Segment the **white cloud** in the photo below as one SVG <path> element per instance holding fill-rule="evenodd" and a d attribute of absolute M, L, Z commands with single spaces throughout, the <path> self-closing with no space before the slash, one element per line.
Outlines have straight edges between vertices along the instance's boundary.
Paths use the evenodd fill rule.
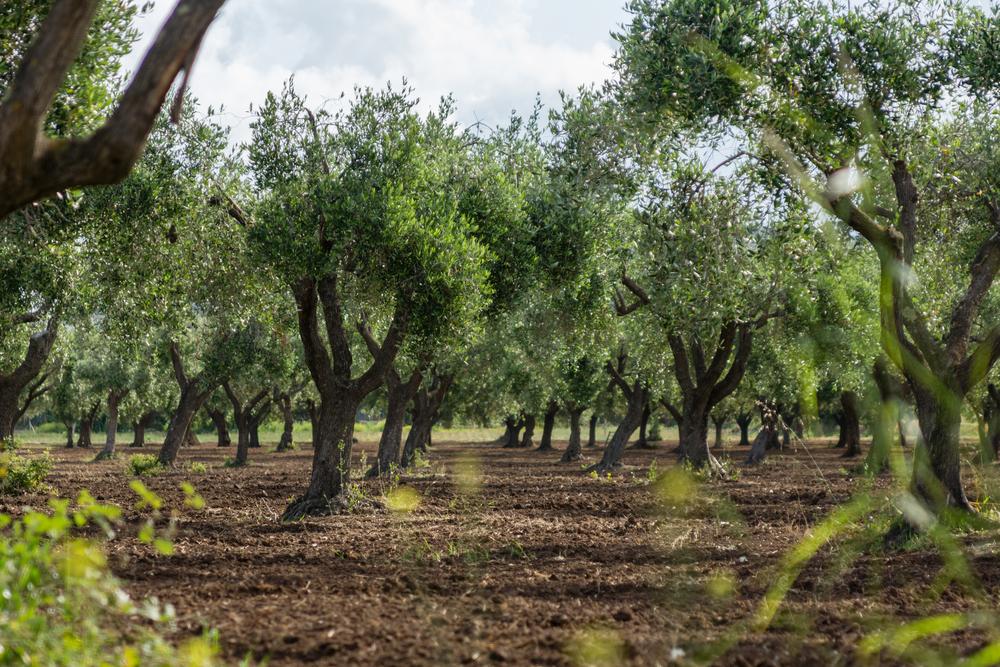
<path fill-rule="evenodd" d="M 605 2 L 617 7 L 621 0 L 604 0 L 595 4 L 562 0 L 282 0 L 229 0 L 208 33 L 192 77 L 192 89 L 205 105 L 224 105 L 232 121 L 237 139 L 246 135 L 248 104 L 260 102 L 268 90 L 277 90 L 290 75 L 295 74 L 297 88 L 315 103 L 333 99 L 357 86 L 380 86 L 407 77 L 428 107 L 448 92 L 455 93 L 462 121 L 501 122 L 514 108 L 529 111 L 538 92 L 546 102 L 555 102 L 557 91 L 604 80 L 614 51 L 609 34 L 620 11 L 610 10 Z M 174 3 L 162 0 L 153 15 L 140 24 L 148 40 Z M 538 19 L 542 2 L 547 17 L 558 16 L 577 25 L 572 29 Z"/>

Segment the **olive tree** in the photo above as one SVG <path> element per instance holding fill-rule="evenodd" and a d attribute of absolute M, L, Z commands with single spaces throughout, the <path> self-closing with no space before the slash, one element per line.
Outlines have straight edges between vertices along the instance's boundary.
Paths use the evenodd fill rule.
<path fill-rule="evenodd" d="M 416 110 L 417 100 L 409 89 L 359 90 L 343 111 L 330 115 L 310 109 L 289 83 L 280 95 L 269 95 L 255 122 L 248 153 L 259 198 L 248 227 L 261 262 L 271 266 L 290 288 L 294 297 L 306 364 L 320 397 L 311 479 L 305 494 L 288 506 L 286 520 L 328 511 L 343 503 L 350 477 L 354 422 L 360 402 L 379 387 L 408 335 L 431 333 L 447 317 L 478 308 L 484 278 L 482 246 L 470 235 L 471 221 L 459 212 L 453 189 L 454 150 L 462 145 L 447 100 L 437 112 L 422 117 Z M 350 345 L 365 305 L 388 312 L 386 329 L 372 336 L 378 349 L 370 365 L 358 373 Z"/>
<path fill-rule="evenodd" d="M 994 44 L 999 30 L 996 16 L 968 5 L 919 1 L 839 3 L 637 0 L 628 4 L 633 19 L 619 37 L 620 89 L 633 108 L 649 118 L 668 118 L 729 135 L 773 175 L 774 189 L 801 193 L 867 242 L 880 263 L 881 341 L 888 358 L 903 373 L 914 399 L 922 436 L 912 480 L 912 492 L 935 510 L 948 505 L 971 511 L 960 476 L 959 435 L 963 399 L 986 375 L 1000 354 L 1000 327 L 982 311 L 1000 264 L 996 146 L 983 138 L 996 135 L 995 103 L 1000 72 Z M 935 260 L 943 255 L 968 269 L 963 286 L 932 279 Z"/>

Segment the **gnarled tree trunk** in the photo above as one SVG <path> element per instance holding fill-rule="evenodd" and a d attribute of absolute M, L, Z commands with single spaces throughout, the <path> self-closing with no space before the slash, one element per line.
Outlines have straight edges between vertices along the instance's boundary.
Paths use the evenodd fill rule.
<path fill-rule="evenodd" d="M 304 494 L 289 505 L 283 516 L 283 520 L 297 520 L 307 515 L 337 511 L 347 506 L 345 492 L 350 481 L 354 423 L 361 401 L 380 386 L 386 373 L 394 361 L 405 336 L 409 314 L 403 307 L 404 301 L 398 302 L 386 335 L 371 365 L 358 378 L 352 375 L 353 357 L 345 322 L 337 276 L 335 272 L 318 279 L 307 277 L 300 280 L 292 287 L 297 306 L 299 331 L 308 368 L 319 395 L 317 430 L 314 434 L 314 451 L 309 485 Z M 357 323 L 357 328 L 367 342 L 372 336 L 365 323 Z M 321 337 L 319 306 L 322 303 L 326 342 Z"/>
<path fill-rule="evenodd" d="M 66 441 L 65 448 L 74 448 L 74 443 L 75 421 L 76 420 L 71 419 L 63 421 L 63 424 L 66 429 Z"/>

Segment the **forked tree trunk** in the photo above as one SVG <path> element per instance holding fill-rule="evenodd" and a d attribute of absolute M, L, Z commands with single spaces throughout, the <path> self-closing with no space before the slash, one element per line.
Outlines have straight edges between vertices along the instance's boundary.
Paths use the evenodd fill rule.
<path fill-rule="evenodd" d="M 557 402 L 551 401 L 547 407 L 543 422 L 543 430 L 542 435 L 538 449 L 540 451 L 553 451 L 552 440 L 552 433 L 554 428 L 555 420 L 559 410 L 559 406 Z"/>
<path fill-rule="evenodd" d="M 735 417 L 740 430 L 740 438 L 739 447 L 749 447 L 751 444 L 749 438 L 749 428 L 753 419 L 752 411 L 745 413 L 739 414 Z"/>
<path fill-rule="evenodd" d="M 380 438 L 376 460 L 366 474 L 368 478 L 390 475 L 394 469 L 399 467 L 401 461 L 402 433 L 405 423 L 406 410 L 418 391 L 423 378 L 422 370 L 418 369 L 413 371 L 407 381 L 403 382 L 397 371 L 393 369 L 386 374 L 387 392 L 387 408 L 385 422 Z"/>
<path fill-rule="evenodd" d="M 78 434 L 77 447 L 82 448 L 88 448 L 92 447 L 92 436 L 93 424 L 96 419 L 97 413 L 100 407 L 100 402 L 95 402 L 92 407 L 80 420 L 80 428 Z"/>
<path fill-rule="evenodd" d="M 860 420 L 858 408 L 858 397 L 853 391 L 843 391 L 840 397 L 842 410 L 841 417 L 841 431 L 845 449 L 843 457 L 854 457 L 861 454 Z"/>
<path fill-rule="evenodd" d="M 587 472 L 596 472 L 602 475 L 608 473 L 620 465 L 621 458 L 630 438 L 640 424 L 643 410 L 647 401 L 648 391 L 638 379 L 629 387 L 627 397 L 628 401 L 626 413 L 617 428 L 611 440 L 604 451 L 601 461 L 587 469 Z"/>
<path fill-rule="evenodd" d="M 570 427 L 570 432 L 568 444 L 561 458 L 561 462 L 566 463 L 578 461 L 582 458 L 581 436 L 581 432 L 580 424 L 583 408 L 573 407 L 569 407 Z"/>
<path fill-rule="evenodd" d="M 524 417 L 524 431 L 519 446 L 522 448 L 529 448 L 533 446 L 533 438 L 536 419 L 534 414 L 529 414 Z"/>
<path fill-rule="evenodd" d="M 283 520 L 296 520 L 311 514 L 335 512 L 348 507 L 346 492 L 350 481 L 354 423 L 360 403 L 382 384 L 384 376 L 392 365 L 404 340 L 409 316 L 403 301 L 398 301 L 382 345 L 376 343 L 366 324 L 357 322 L 357 328 L 370 348 L 375 347 L 372 365 L 358 377 L 352 376 L 353 357 L 346 327 L 337 274 L 333 272 L 319 279 L 304 277 L 292 286 L 297 306 L 299 334 L 303 344 L 305 360 L 320 397 L 318 427 L 314 437 L 314 452 L 309 485 L 304 494 L 290 503 L 283 515 Z M 322 303 L 324 327 L 320 327 L 319 306 Z M 320 330 L 325 332 L 325 343 Z"/>
<path fill-rule="evenodd" d="M 142 448 L 145 444 L 145 432 L 156 416 L 156 412 L 150 411 L 141 415 L 139 419 L 134 422 L 133 427 L 133 441 L 129 444 L 130 448 Z"/>
<path fill-rule="evenodd" d="M 596 430 L 598 419 L 597 413 L 593 413 L 589 419 L 589 423 L 587 447 L 590 448 L 596 448 Z"/>
<path fill-rule="evenodd" d="M 722 326 L 716 346 L 710 357 L 705 352 L 699 338 L 693 335 L 687 343 L 679 334 L 668 335 L 676 375 L 683 400 L 679 410 L 665 400 L 660 400 L 677 421 L 680 433 L 679 460 L 695 467 L 704 468 L 717 475 L 724 475 L 725 471 L 708 447 L 708 418 L 712 410 L 736 389 L 744 376 L 751 351 L 754 330 L 764 324 L 772 315 L 766 313 L 755 322 L 727 322 Z"/>
<path fill-rule="evenodd" d="M 520 442 L 520 432 L 524 425 L 524 418 L 507 417 L 507 439 L 504 445 L 505 448 L 517 448 Z"/>
<path fill-rule="evenodd" d="M 101 460 L 114 458 L 116 451 L 117 430 L 119 406 L 120 400 L 125 396 L 124 392 L 110 391 L 108 395 L 107 404 L 107 416 L 105 444 L 101 452 L 99 452 L 95 460 Z"/>
<path fill-rule="evenodd" d="M 228 429 L 228 423 L 225 411 L 221 409 L 214 409 L 210 408 L 206 410 L 212 421 L 217 433 L 217 447 L 228 447 L 232 445 L 231 436 Z"/>

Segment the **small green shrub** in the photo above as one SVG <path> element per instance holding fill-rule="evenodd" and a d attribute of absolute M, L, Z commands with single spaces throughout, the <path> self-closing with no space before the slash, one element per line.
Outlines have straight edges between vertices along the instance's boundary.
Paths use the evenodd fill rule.
<path fill-rule="evenodd" d="M 0 513 L 0 592 L 0 624 L 3 640 L 0 644 L 0 665 L 41 665 L 91 667 L 110 665 L 148 665 L 154 667 L 209 667 L 216 664 L 218 640 L 214 632 L 187 642 L 179 648 L 172 647 L 160 634 L 160 629 L 173 623 L 171 615 L 150 602 L 134 603 L 106 568 L 106 555 L 98 543 L 74 536 L 73 529 L 91 524 L 102 527 L 107 535 L 120 516 L 119 508 L 97 504 L 90 495 L 82 491 L 72 512 L 66 500 L 50 500 L 51 514 L 32 512 L 17 520 Z M 151 620 L 151 627 L 133 621 L 138 616 Z"/>
<path fill-rule="evenodd" d="M 127 468 L 133 475 L 138 477 L 147 476 L 154 476 L 164 471 L 165 467 L 161 464 L 157 456 L 150 454 L 137 454 L 129 457 Z"/>
<path fill-rule="evenodd" d="M 47 452 L 41 456 L 29 459 L 18 455 L 10 451 L 5 451 L 0 454 L 0 495 L 11 495 L 24 493 L 36 490 L 42 485 L 52 467 L 52 462 Z"/>
<path fill-rule="evenodd" d="M 208 465 L 203 462 L 196 462 L 198 461 L 189 463 L 189 471 L 193 473 L 199 474 L 203 474 L 207 473 L 209 468 Z"/>

